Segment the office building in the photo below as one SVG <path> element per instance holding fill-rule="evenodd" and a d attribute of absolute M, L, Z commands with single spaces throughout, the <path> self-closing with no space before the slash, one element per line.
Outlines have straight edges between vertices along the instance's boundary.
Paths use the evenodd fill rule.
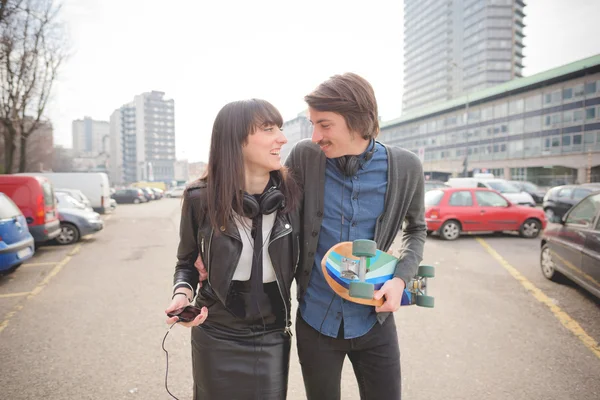
<path fill-rule="evenodd" d="M 432 180 L 486 171 L 507 179 L 528 180 L 541 185 L 555 185 L 574 182 L 600 181 L 600 54 L 550 70 L 511 81 L 439 104 L 421 108 L 381 125 L 380 141 L 409 149 L 422 157 L 426 175 Z"/>
<path fill-rule="evenodd" d="M 175 177 L 175 135 L 174 112 L 174 100 L 164 98 L 164 92 L 152 91 L 135 96 L 134 100 L 114 111 L 110 119 L 110 146 L 111 150 L 110 171 L 112 181 L 118 184 L 123 184 L 141 181 L 158 181 L 171 182 Z"/>
<path fill-rule="evenodd" d="M 523 54 L 524 2 L 520 0 L 405 0 L 404 15 L 404 73 L 403 112 L 453 99 L 462 94 L 476 91 L 502 83 L 522 76 Z"/>

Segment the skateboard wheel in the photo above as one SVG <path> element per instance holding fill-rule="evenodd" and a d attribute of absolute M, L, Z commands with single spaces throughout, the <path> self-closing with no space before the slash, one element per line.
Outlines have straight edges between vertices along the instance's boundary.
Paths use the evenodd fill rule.
<path fill-rule="evenodd" d="M 417 295 L 416 298 L 416 302 L 417 306 L 425 307 L 430 308 L 434 308 L 434 297 L 430 296 L 422 295 Z"/>
<path fill-rule="evenodd" d="M 377 245 L 375 241 L 363 239 L 353 241 L 352 248 L 352 252 L 353 256 L 358 257 L 375 257 L 377 250 Z"/>
<path fill-rule="evenodd" d="M 349 296 L 358 298 L 367 299 L 373 299 L 374 291 L 374 285 L 369 283 L 363 282 L 350 282 L 349 287 Z"/>
<path fill-rule="evenodd" d="M 418 276 L 425 278 L 434 278 L 435 276 L 435 268 L 432 266 L 426 265 L 422 265 L 418 267 L 417 277 Z"/>

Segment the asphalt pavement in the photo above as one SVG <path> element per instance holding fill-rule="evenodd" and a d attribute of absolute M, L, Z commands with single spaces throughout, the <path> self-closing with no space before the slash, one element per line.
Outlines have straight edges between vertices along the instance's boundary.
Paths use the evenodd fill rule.
<path fill-rule="evenodd" d="M 171 399 L 165 389 L 166 357 L 161 345 L 167 329 L 163 310 L 169 305 L 178 236 L 180 199 L 164 199 L 142 205 L 120 205 L 114 213 L 104 216 L 106 223 L 104 230 L 71 246 L 44 246 L 25 264 L 11 274 L 0 278 L 0 398 L 13 400 L 30 399 Z M 435 296 L 436 308 L 403 307 L 395 313 L 401 351 L 403 399 L 418 400 L 447 399 L 514 399 L 518 400 L 553 399 L 587 400 L 600 398 L 600 302 L 573 284 L 557 284 L 544 279 L 539 269 L 540 239 L 523 239 L 511 234 L 465 236 L 451 243 L 432 236 L 427 239 L 424 263 L 436 266 L 436 278 L 430 281 L 430 294 Z M 192 386 L 189 329 L 176 325 L 168 334 L 165 345 L 169 353 L 169 390 L 180 399 L 190 399 Z M 305 399 L 301 374 L 293 344 L 288 400 Z M 342 399 L 360 399 L 350 363 L 345 364 L 342 382 Z"/>

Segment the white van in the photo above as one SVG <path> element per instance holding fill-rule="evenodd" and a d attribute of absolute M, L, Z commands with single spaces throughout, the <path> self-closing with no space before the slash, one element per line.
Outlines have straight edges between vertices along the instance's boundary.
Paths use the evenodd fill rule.
<path fill-rule="evenodd" d="M 450 178 L 446 184 L 451 187 L 460 188 L 468 188 L 483 187 L 498 191 L 500 193 L 514 204 L 535 207 L 535 202 L 530 194 L 521 191 L 516 187 L 503 179 L 492 179 L 470 178 Z"/>
<path fill-rule="evenodd" d="M 19 175 L 40 176 L 48 178 L 55 188 L 68 189 L 79 189 L 88 198 L 94 211 L 98 212 L 102 214 L 111 211 L 110 196 L 110 185 L 108 177 L 106 173 L 83 172 L 81 173 L 23 173 Z"/>

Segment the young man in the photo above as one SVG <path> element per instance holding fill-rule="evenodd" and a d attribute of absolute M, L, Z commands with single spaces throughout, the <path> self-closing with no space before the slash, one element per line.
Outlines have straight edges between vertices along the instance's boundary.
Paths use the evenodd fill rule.
<path fill-rule="evenodd" d="M 374 140 L 379 132 L 377 105 L 373 89 L 368 82 L 356 74 L 348 73 L 331 77 L 305 97 L 314 129 L 311 141 L 305 140 L 296 144 L 285 163 L 303 187 L 300 261 L 296 273 L 299 307 L 296 325 L 298 351 L 308 400 L 340 400 L 341 369 L 346 355 L 352 363 L 362 399 L 401 399 L 400 353 L 393 314 L 400 306 L 401 296 L 407 282 L 415 275 L 422 256 L 426 233 L 424 217 L 424 179 L 422 166 L 417 156 L 401 148 L 385 145 Z M 379 250 L 388 251 L 405 220 L 401 249 L 394 279 L 390 280 L 375 294 L 375 298 L 385 297 L 384 305 L 376 308 L 345 301 L 330 289 L 322 273 L 321 260 L 328 249 L 339 242 L 360 239 L 376 240 Z"/>

